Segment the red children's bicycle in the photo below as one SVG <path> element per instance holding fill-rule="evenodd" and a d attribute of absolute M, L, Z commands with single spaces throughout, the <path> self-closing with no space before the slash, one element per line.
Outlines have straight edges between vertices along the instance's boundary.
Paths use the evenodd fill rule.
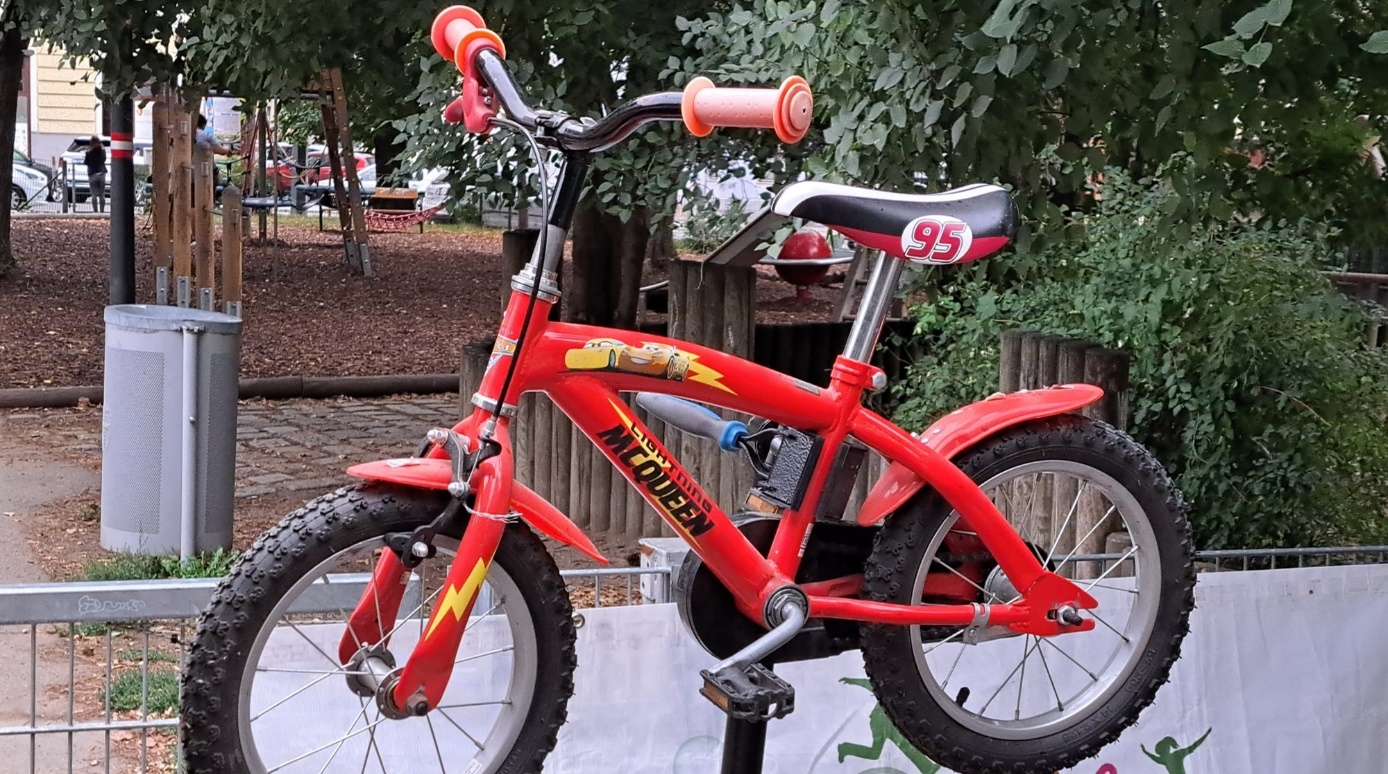
<path fill-rule="evenodd" d="M 576 662 L 574 624 L 566 589 L 537 532 L 603 561 L 595 546 L 554 506 L 512 478 L 511 418 L 522 393 L 541 390 L 583 431 L 693 549 L 679 576 L 680 613 L 699 641 L 722 662 L 704 673 L 704 694 L 735 717 L 774 717 L 791 709 L 794 692 L 764 665 L 861 649 L 874 692 L 901 733 L 934 760 L 957 771 L 1053 772 L 1093 755 L 1133 722 L 1167 678 L 1179 650 L 1193 601 L 1192 549 L 1182 499 L 1152 455 L 1116 429 L 1072 414 L 1102 394 L 1083 384 L 999 396 L 957 410 L 915 436 L 861 405 L 861 395 L 886 381 L 869 361 L 905 261 L 948 265 L 995 254 L 1015 235 L 1017 211 L 1002 188 L 980 184 L 931 195 L 895 194 L 816 182 L 789 184 L 772 202 L 774 212 L 823 224 L 880 253 L 849 339 L 823 388 L 714 350 L 657 336 L 549 321 L 563 246 L 590 159 L 651 121 L 680 120 L 697 136 L 721 127 L 772 128 L 784 142 L 798 141 L 809 128 L 813 97 L 802 79 L 792 77 L 776 90 L 718 88 L 698 77 L 683 91 L 642 96 L 595 121 L 530 107 L 506 67 L 502 42 L 471 9 L 453 6 L 435 20 L 432 42 L 464 73 L 463 93 L 445 115 L 479 133 L 503 126 L 526 136 L 539 164 L 542 147 L 560 151 L 564 162 L 535 257 L 512 281 L 513 292 L 471 415 L 450 430 L 432 430 L 416 456 L 355 466 L 348 472 L 367 481 L 314 500 L 259 538 L 219 587 L 190 648 L 183 692 L 182 726 L 188 763 L 194 772 L 401 771 L 528 772 L 540 769 L 564 720 Z M 618 394 L 631 392 L 648 414 L 746 457 L 757 473 L 748 511 L 727 515 Z M 848 491 L 869 449 L 892 463 L 856 513 L 845 513 Z M 726 421 L 699 403 L 759 417 L 752 426 Z"/>

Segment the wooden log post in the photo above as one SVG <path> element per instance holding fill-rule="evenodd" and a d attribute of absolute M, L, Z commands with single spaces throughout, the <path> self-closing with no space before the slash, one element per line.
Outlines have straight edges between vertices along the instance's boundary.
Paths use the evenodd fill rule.
<path fill-rule="evenodd" d="M 170 191 L 171 175 L 172 135 L 170 120 L 170 109 L 167 98 L 161 89 L 155 96 L 152 108 L 152 166 L 151 170 L 153 235 L 152 254 L 152 263 L 155 273 L 155 293 L 156 303 L 163 305 L 170 302 L 170 284 L 172 280 L 172 232 Z"/>
<path fill-rule="evenodd" d="M 1045 336 L 1041 331 L 1029 330 L 1023 333 L 1021 339 L 1018 375 L 1019 389 L 1035 390 L 1043 386 L 1041 356 L 1040 349 L 1042 340 Z"/>
<path fill-rule="evenodd" d="M 183 307 L 193 306 L 193 268 L 192 251 L 194 214 L 193 201 L 194 178 L 192 164 L 193 127 L 190 113 L 180 105 L 170 105 L 170 113 L 172 150 L 170 159 L 172 188 L 170 206 L 172 253 L 176 303 Z"/>
<path fill-rule="evenodd" d="M 755 332 L 755 271 L 750 268 L 734 268 L 675 260 L 668 265 L 669 278 L 670 334 L 672 338 L 688 341 L 748 359 L 752 358 Z M 676 440 L 677 431 L 669 430 L 662 435 L 670 449 L 722 508 L 730 513 L 740 509 L 753 477 L 741 460 L 720 450 L 709 440 L 684 436 Z M 804 342 L 791 345 L 797 353 L 809 354 Z M 722 411 L 723 416 L 733 418 L 733 413 Z"/>
<path fill-rule="evenodd" d="M 195 146 L 193 171 L 194 175 L 193 198 L 194 232 L 194 273 L 197 291 L 196 307 L 209 311 L 213 310 L 215 293 L 215 267 L 213 261 L 212 216 L 214 207 L 213 200 L 213 161 L 210 148 Z"/>
<path fill-rule="evenodd" d="M 472 401 L 473 396 L 479 388 L 487 366 L 493 344 L 489 341 L 476 341 L 463 346 L 459 375 L 459 418 L 465 418 L 471 414 L 474 408 Z"/>
<path fill-rule="evenodd" d="M 1005 393 L 1015 392 L 1020 389 L 1022 342 L 1023 338 L 1027 331 L 1020 329 L 1012 329 L 1003 332 L 1001 336 L 999 364 L 999 391 Z"/>
<path fill-rule="evenodd" d="M 533 255 L 539 236 L 539 230 L 509 230 L 502 233 L 502 291 L 501 295 L 502 301 L 501 311 L 504 312 L 511 296 L 511 281 L 514 275 L 518 274 Z"/>
<path fill-rule="evenodd" d="M 222 200 L 222 273 L 224 313 L 240 318 L 243 316 L 243 241 L 241 212 L 242 208 L 240 188 L 229 184 L 223 191 Z"/>
<path fill-rule="evenodd" d="M 1056 475 L 1052 483 L 1052 524 L 1049 534 L 1050 540 L 1048 545 L 1055 545 L 1055 555 L 1064 557 L 1074 548 L 1075 542 L 1076 513 L 1079 507 L 1080 494 L 1078 480 L 1072 477 Z M 1087 342 L 1077 339 L 1066 339 L 1057 343 L 1056 371 L 1058 383 L 1065 384 L 1080 383 L 1084 381 L 1085 352 L 1092 346 Z M 1074 578 L 1073 567 L 1067 566 L 1061 573 L 1067 577 Z"/>
<path fill-rule="evenodd" d="M 1120 429 L 1125 429 L 1127 424 L 1130 355 L 1122 351 L 1093 347 L 1086 351 L 1084 361 L 1084 382 L 1103 388 L 1104 396 L 1101 400 L 1084 408 L 1082 412 L 1085 416 L 1108 423 Z M 1122 529 L 1122 519 L 1116 512 L 1114 503 L 1095 487 L 1088 487 L 1080 496 L 1075 521 L 1077 539 L 1076 548 L 1078 554 L 1104 554 L 1110 534 Z M 1083 579 L 1098 577 L 1106 567 L 1104 562 L 1090 561 L 1080 563 L 1076 569 L 1076 577 Z"/>

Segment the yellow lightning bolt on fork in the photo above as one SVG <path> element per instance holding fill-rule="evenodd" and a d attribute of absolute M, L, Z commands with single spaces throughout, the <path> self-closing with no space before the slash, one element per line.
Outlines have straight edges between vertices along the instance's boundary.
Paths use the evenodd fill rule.
<path fill-rule="evenodd" d="M 429 638 L 444 619 L 444 615 L 451 614 L 455 620 L 461 621 L 465 615 L 478 590 L 485 579 L 488 569 L 487 563 L 480 559 L 461 586 L 450 586 L 445 593 L 442 601 L 436 610 L 426 633 L 425 639 Z"/>

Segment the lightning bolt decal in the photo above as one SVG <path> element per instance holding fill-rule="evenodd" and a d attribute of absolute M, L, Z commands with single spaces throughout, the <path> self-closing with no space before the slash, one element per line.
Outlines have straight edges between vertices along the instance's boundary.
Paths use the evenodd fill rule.
<path fill-rule="evenodd" d="M 690 360 L 689 370 L 686 375 L 687 380 L 710 386 L 731 394 L 737 394 L 720 382 L 724 375 L 699 361 L 697 355 L 681 351 L 682 355 Z"/>
<path fill-rule="evenodd" d="M 436 609 L 425 636 L 427 640 L 443 621 L 445 614 L 451 613 L 456 621 L 462 620 L 486 576 L 488 568 L 486 562 L 480 559 L 461 587 L 449 586 L 441 603 Z"/>

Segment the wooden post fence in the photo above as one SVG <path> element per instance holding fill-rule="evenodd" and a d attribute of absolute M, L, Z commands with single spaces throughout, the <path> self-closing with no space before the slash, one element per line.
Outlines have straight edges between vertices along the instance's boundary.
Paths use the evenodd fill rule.
<path fill-rule="evenodd" d="M 224 190 L 222 196 L 222 278 L 224 313 L 240 318 L 242 315 L 243 270 L 242 264 L 242 201 L 240 188 L 229 184 Z"/>
<path fill-rule="evenodd" d="M 159 90 L 155 95 L 152 111 L 152 131 L 153 135 L 151 176 L 153 186 L 152 207 L 153 229 L 152 262 L 155 272 L 155 289 L 156 303 L 161 305 L 168 304 L 172 265 L 172 232 L 170 192 L 172 143 L 172 131 L 169 105 L 163 91 Z"/>

